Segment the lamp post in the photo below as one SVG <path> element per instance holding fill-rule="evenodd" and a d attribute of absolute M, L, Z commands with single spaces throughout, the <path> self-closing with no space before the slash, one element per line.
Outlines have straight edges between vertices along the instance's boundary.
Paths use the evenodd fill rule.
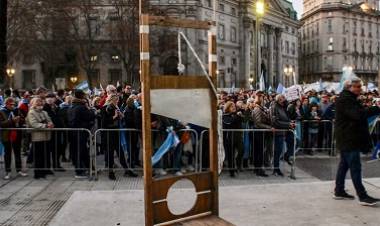
<path fill-rule="evenodd" d="M 258 80 L 259 82 L 259 78 L 261 70 L 260 55 L 261 55 L 260 42 L 260 19 L 264 16 L 265 10 L 265 5 L 264 0 L 257 0 L 255 6 L 256 24 L 255 28 L 256 32 L 256 75 L 256 85 Z"/>
<path fill-rule="evenodd" d="M 289 66 L 285 66 L 284 68 L 284 72 L 287 77 L 286 82 L 287 80 L 287 83 L 289 83 L 288 82 L 289 77 L 294 74 L 293 73 L 293 71 L 294 73 L 293 68 L 290 64 Z M 290 84 L 286 84 L 287 85 L 288 85 Z"/>
<path fill-rule="evenodd" d="M 15 69 L 13 68 L 8 68 L 7 67 L 6 72 L 10 80 L 10 88 L 14 87 L 13 86 L 13 78 L 15 74 Z"/>
<path fill-rule="evenodd" d="M 70 76 L 70 80 L 74 85 L 76 83 L 78 79 L 77 76 L 72 76 L 71 78 Z"/>

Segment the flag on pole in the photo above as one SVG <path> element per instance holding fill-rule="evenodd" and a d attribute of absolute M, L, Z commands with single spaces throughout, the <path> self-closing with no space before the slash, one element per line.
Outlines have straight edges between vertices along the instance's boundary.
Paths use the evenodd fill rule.
<path fill-rule="evenodd" d="M 120 82 L 118 80 L 116 86 L 117 87 L 119 87 L 120 86 Z"/>
<path fill-rule="evenodd" d="M 281 94 L 284 92 L 285 88 L 281 83 L 279 83 L 277 89 L 276 88 L 276 93 Z"/>
<path fill-rule="evenodd" d="M 104 91 L 104 87 L 103 89 L 101 82 L 100 84 L 100 88 L 103 92 Z"/>
<path fill-rule="evenodd" d="M 263 73 L 263 71 L 262 71 L 260 76 L 259 87 L 260 92 L 261 91 L 265 91 L 265 83 Z"/>
<path fill-rule="evenodd" d="M 84 81 L 80 83 L 74 88 L 77 89 L 82 90 L 86 92 L 87 91 L 89 90 L 89 86 L 88 81 Z"/>

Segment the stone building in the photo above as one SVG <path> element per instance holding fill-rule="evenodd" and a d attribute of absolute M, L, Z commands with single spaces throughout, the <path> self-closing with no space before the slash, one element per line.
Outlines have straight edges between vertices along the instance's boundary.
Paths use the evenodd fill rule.
<path fill-rule="evenodd" d="M 294 83 L 294 77 L 298 80 L 298 48 L 299 44 L 298 31 L 300 24 L 291 3 L 285 0 L 266 0 L 266 11 L 264 17 L 260 19 L 259 33 L 260 37 L 260 48 L 258 52 L 256 42 L 256 18 L 254 10 L 255 1 L 218 0 L 216 8 L 217 27 L 219 87 L 250 87 L 250 80 L 256 82 L 259 76 L 256 71 L 262 71 L 266 82 L 266 86 L 276 87 L 279 83 L 289 86 Z M 77 74 L 79 81 L 84 80 L 86 73 L 93 78 L 93 85 L 102 84 L 119 81 L 125 81 L 128 77 L 119 55 L 112 51 L 112 40 L 107 39 L 108 30 L 103 27 L 112 20 L 113 8 L 109 5 L 97 5 L 91 22 L 95 32 L 101 41 L 98 50 L 87 59 L 93 63 L 91 71 L 87 72 L 79 67 Z M 189 48 L 182 39 L 181 59 L 178 58 L 178 29 L 165 28 L 156 30 L 152 28 L 151 50 L 152 74 L 177 74 L 177 64 L 180 59 L 186 67 L 185 74 L 190 75 L 201 74 L 201 68 Z M 192 1 L 176 0 L 151 0 L 150 3 L 155 13 L 159 14 L 182 18 L 204 20 L 211 20 L 213 15 L 213 0 L 196 0 Z M 47 75 L 43 73 L 41 59 L 25 54 L 12 62 L 12 66 L 16 68 L 15 87 L 33 88 L 42 85 L 49 87 L 55 82 L 55 78 L 46 79 Z M 182 31 L 189 40 L 200 58 L 206 67 L 208 62 L 207 49 L 207 31 L 186 29 Z M 70 83 L 70 78 L 73 74 L 65 69 L 59 74 L 54 75 L 65 81 L 66 85 Z M 283 68 L 293 68 L 294 74 L 286 75 Z M 138 62 L 134 71 L 134 73 L 138 73 Z M 258 66 L 256 62 L 260 62 Z"/>
<path fill-rule="evenodd" d="M 375 82 L 377 79 L 380 61 L 380 21 L 379 0 L 355 1 L 308 0 L 304 0 L 304 13 L 301 20 L 302 24 L 300 31 L 301 39 L 300 54 L 300 81 L 309 82 L 314 82 L 319 80 L 320 78 L 325 81 L 339 81 L 341 77 L 343 66 L 352 67 L 355 73 L 365 81 Z"/>

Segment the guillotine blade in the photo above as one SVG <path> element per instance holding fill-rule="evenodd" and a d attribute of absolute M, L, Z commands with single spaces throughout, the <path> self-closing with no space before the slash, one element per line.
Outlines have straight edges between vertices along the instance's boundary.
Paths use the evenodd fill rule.
<path fill-rule="evenodd" d="M 211 127 L 211 112 L 210 105 L 211 101 L 209 89 L 156 89 L 151 91 L 151 111 L 152 113 L 160 115 L 179 120 L 185 122 L 209 128 Z"/>

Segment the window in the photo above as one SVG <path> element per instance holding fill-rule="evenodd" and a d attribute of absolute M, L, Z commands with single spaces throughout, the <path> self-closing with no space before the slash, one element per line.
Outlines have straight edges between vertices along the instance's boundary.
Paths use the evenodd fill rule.
<path fill-rule="evenodd" d="M 343 45 L 342 49 L 343 51 L 347 51 L 347 41 L 345 37 L 343 39 Z"/>
<path fill-rule="evenodd" d="M 353 42 L 354 47 L 354 51 L 357 52 L 357 41 L 358 40 L 354 39 L 354 44 Z"/>
<path fill-rule="evenodd" d="M 23 78 L 23 82 L 24 88 L 29 90 L 35 88 L 36 86 L 36 71 L 34 70 L 23 70 L 22 73 Z"/>
<path fill-rule="evenodd" d="M 120 62 L 120 56 L 115 54 L 111 56 L 111 61 L 115 63 Z"/>
<path fill-rule="evenodd" d="M 236 41 L 236 35 L 237 37 L 236 33 L 237 35 L 236 28 L 235 27 L 231 27 L 231 42 L 235 43 Z"/>
<path fill-rule="evenodd" d="M 205 5 L 208 7 L 212 7 L 211 2 L 211 0 L 205 0 Z"/>
<path fill-rule="evenodd" d="M 361 36 L 365 37 L 363 36 L 365 36 L 365 31 L 364 22 L 362 22 L 361 25 Z"/>
<path fill-rule="evenodd" d="M 225 26 L 223 24 L 219 24 L 218 34 L 218 38 L 221 40 L 225 40 Z"/>
<path fill-rule="evenodd" d="M 97 55 L 93 55 L 91 56 L 90 57 L 90 62 L 97 62 L 98 60 L 98 56 Z"/>
<path fill-rule="evenodd" d="M 328 48 L 327 51 L 333 51 L 333 37 L 330 37 L 329 40 Z"/>
<path fill-rule="evenodd" d="M 292 50 L 292 55 L 295 55 L 296 53 L 295 43 L 293 41 L 292 45 L 292 49 L 291 52 Z"/>
<path fill-rule="evenodd" d="M 32 54 L 24 54 L 23 57 L 23 64 L 28 65 L 34 64 L 34 58 Z"/>
<path fill-rule="evenodd" d="M 221 65 L 225 65 L 225 56 L 219 56 L 219 64 Z"/>
<path fill-rule="evenodd" d="M 90 18 L 89 21 L 89 25 L 90 25 L 89 29 L 90 29 L 88 32 L 95 36 L 101 35 L 100 34 L 100 26 L 99 22 L 97 18 Z"/>
<path fill-rule="evenodd" d="M 225 11 L 225 7 L 224 4 L 219 4 L 219 10 L 223 12 Z"/>
<path fill-rule="evenodd" d="M 357 33 L 357 22 L 355 21 L 353 21 L 353 35 L 355 35 L 356 37 Z"/>
<path fill-rule="evenodd" d="M 114 84 L 119 81 L 120 83 L 122 80 L 122 70 L 120 69 L 109 69 L 109 83 Z"/>
<path fill-rule="evenodd" d="M 235 16 L 237 15 L 236 10 L 236 8 L 232 7 L 231 9 L 231 13 L 234 17 Z"/>
<path fill-rule="evenodd" d="M 328 22 L 328 32 L 331 33 L 334 31 L 331 29 L 333 29 L 332 24 L 332 19 L 329 19 Z"/>
<path fill-rule="evenodd" d="M 287 54 L 289 54 L 289 42 L 287 41 L 285 41 L 285 49 Z"/>

